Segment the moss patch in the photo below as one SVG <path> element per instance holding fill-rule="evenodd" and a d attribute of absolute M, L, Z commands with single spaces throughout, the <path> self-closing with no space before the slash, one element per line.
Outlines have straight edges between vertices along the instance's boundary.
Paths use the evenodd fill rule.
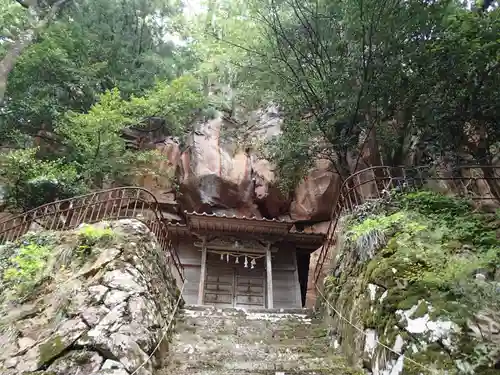
<path fill-rule="evenodd" d="M 361 329 L 370 328 L 376 330 L 380 341 L 389 346 L 393 346 L 396 335 L 404 333 L 405 321 L 400 319 L 395 311 L 416 308 L 411 318 L 416 319 L 428 314 L 432 320 L 451 320 L 466 331 L 465 322 L 476 312 L 486 309 L 500 312 L 500 296 L 493 291 L 493 283 L 475 279 L 474 274 L 479 271 L 486 275 L 496 275 L 500 270 L 500 239 L 496 237 L 500 227 L 500 216 L 476 212 L 470 202 L 425 191 L 402 195 L 393 195 L 390 203 L 371 204 L 369 209 L 358 208 L 360 215 L 355 212 L 346 220 L 347 226 L 343 231 L 346 240 L 339 244 L 337 261 L 333 265 L 333 276 L 327 277 L 324 289 L 331 304 L 353 323 L 358 322 Z M 456 369 L 455 360 L 464 357 L 477 368 L 481 361 L 471 358 L 472 352 L 477 351 L 477 345 L 471 347 L 464 344 L 469 340 L 458 340 L 457 354 L 453 357 L 441 347 L 429 346 L 425 351 L 411 355 L 425 363 L 441 363 L 440 369 Z M 355 360 L 364 349 L 355 343 L 365 338 L 337 318 L 333 318 L 331 323 L 335 331 L 342 334 L 342 349 Z M 377 298 L 371 302 L 367 296 L 367 286 L 371 283 L 382 287 L 388 292 L 384 299 Z M 407 343 L 425 341 L 426 337 L 412 335 L 407 338 Z M 487 366 L 493 364 L 493 359 Z"/>
<path fill-rule="evenodd" d="M 39 367 L 49 362 L 56 357 L 66 349 L 66 347 L 63 342 L 61 337 L 58 334 L 39 346 Z"/>

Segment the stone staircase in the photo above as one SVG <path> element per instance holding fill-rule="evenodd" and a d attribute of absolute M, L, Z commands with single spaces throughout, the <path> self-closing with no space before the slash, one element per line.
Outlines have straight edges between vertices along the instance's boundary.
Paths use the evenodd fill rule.
<path fill-rule="evenodd" d="M 327 331 L 319 321 L 315 320 L 307 310 L 256 310 L 246 311 L 234 309 L 223 309 L 192 307 L 186 307 L 179 318 L 169 352 L 171 356 L 168 374 L 183 375 L 279 375 L 298 374 L 302 375 L 351 374 L 357 373 L 344 366 L 343 360 L 329 345 Z"/>

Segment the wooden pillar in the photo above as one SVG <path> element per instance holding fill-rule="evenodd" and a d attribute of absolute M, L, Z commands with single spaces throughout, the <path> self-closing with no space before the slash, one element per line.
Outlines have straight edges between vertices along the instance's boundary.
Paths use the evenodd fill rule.
<path fill-rule="evenodd" d="M 294 272 L 295 285 L 294 286 L 296 293 L 296 304 L 298 308 L 302 307 L 302 294 L 299 275 L 298 271 L 297 252 L 296 248 L 294 248 L 292 253 L 293 255 L 293 264 L 295 269 Z"/>
<path fill-rule="evenodd" d="M 268 243 L 266 251 L 266 257 L 267 289 L 267 308 L 272 309 L 273 307 L 273 286 L 272 269 L 271 248 L 271 243 Z"/>
<path fill-rule="evenodd" d="M 198 299 L 197 304 L 199 305 L 203 305 L 204 290 L 205 286 L 206 273 L 207 253 L 206 242 L 206 238 L 203 238 L 202 248 L 201 259 L 201 264 L 200 279 L 198 293 Z"/>

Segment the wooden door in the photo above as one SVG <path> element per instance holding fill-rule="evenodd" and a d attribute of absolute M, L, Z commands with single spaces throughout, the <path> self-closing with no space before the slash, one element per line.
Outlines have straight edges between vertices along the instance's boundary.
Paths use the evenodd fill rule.
<path fill-rule="evenodd" d="M 234 289 L 235 279 L 234 268 L 226 263 L 217 259 L 215 255 L 209 253 L 207 256 L 207 265 L 203 304 L 210 305 L 216 305 L 222 307 L 233 307 L 234 295 Z"/>
<path fill-rule="evenodd" d="M 261 308 L 265 307 L 265 273 L 260 269 L 236 268 L 235 299 L 235 306 L 245 308 Z"/>
<path fill-rule="evenodd" d="M 265 308 L 265 271 L 263 267 L 258 265 L 253 269 L 244 267 L 242 263 L 236 264 L 227 263 L 227 260 L 222 260 L 214 254 L 207 254 L 207 271 L 205 285 L 203 304 L 208 305 L 215 305 L 219 307 Z"/>

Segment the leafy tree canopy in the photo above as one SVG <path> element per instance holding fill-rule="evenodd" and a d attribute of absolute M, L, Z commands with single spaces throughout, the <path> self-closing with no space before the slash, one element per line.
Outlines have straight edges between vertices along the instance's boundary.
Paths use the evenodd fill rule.
<path fill-rule="evenodd" d="M 85 187 L 94 189 L 108 181 L 121 181 L 138 161 L 147 164 L 144 154 L 128 152 L 120 136 L 123 127 L 147 123 L 152 118 L 160 118 L 168 134 L 181 135 L 190 131 L 190 124 L 199 116 L 209 116 L 219 109 L 236 118 L 237 109 L 253 110 L 271 102 L 278 104 L 283 116 L 282 135 L 268 142 L 263 152 L 276 166 L 282 189 L 291 190 L 317 158 L 329 158 L 334 171 L 345 177 L 363 164 L 477 163 L 487 165 L 495 164 L 500 148 L 500 91 L 500 9 L 496 1 L 479 1 L 473 4 L 458 0 L 305 0 L 200 0 L 195 12 L 183 12 L 185 5 L 176 0 L 62 0 L 53 2 L 0 0 L 0 137 L 15 147 L 31 147 L 33 136 L 42 129 L 55 134 L 57 152 L 35 153 L 42 162 L 61 159 L 72 166 Z M 371 158 L 366 158 L 368 145 Z"/>

